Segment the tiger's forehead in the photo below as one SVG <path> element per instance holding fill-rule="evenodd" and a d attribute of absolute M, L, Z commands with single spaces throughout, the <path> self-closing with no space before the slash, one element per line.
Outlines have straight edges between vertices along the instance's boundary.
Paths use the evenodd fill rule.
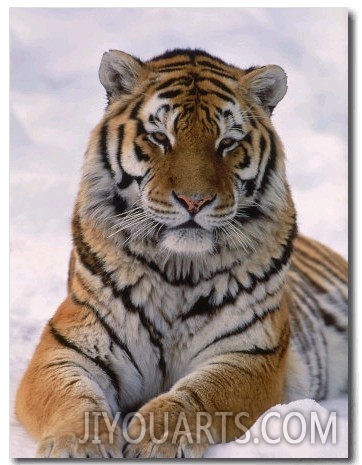
<path fill-rule="evenodd" d="M 182 127 L 184 122 L 187 128 L 190 120 L 207 123 L 216 128 L 234 123 L 240 125 L 242 112 L 240 102 L 240 78 L 244 71 L 226 63 L 200 50 L 176 50 L 164 54 L 149 61 L 146 65 L 150 72 L 149 77 L 153 84 L 148 90 L 149 98 L 143 104 L 144 109 L 143 113 L 145 118 L 154 118 L 165 125 L 170 121 L 176 121 L 178 127 Z"/>
<path fill-rule="evenodd" d="M 142 119 L 149 130 L 155 130 L 162 129 L 174 134 L 185 129 L 187 129 L 196 124 L 200 124 L 206 128 L 208 132 L 223 133 L 230 129 L 242 129 L 246 120 L 245 116 L 245 109 L 242 108 L 238 100 L 231 95 L 227 95 L 228 98 L 223 98 L 219 95 L 216 96 L 212 88 L 200 94 L 198 88 L 194 91 L 190 91 L 190 85 L 183 89 L 178 86 L 171 86 L 166 90 L 164 88 L 156 90 L 143 104 L 140 113 Z"/>

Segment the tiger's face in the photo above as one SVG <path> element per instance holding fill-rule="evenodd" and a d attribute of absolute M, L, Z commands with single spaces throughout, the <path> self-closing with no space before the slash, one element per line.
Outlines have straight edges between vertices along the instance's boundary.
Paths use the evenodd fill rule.
<path fill-rule="evenodd" d="M 268 198 L 265 208 L 272 202 L 274 189 L 265 193 L 265 176 L 270 177 L 269 182 L 280 180 L 279 191 L 283 190 L 282 160 L 273 160 L 273 167 L 267 164 L 277 153 L 274 133 L 269 117 L 273 108 L 286 92 L 285 75 L 281 68 L 272 66 L 244 71 L 229 65 L 201 51 L 184 51 L 180 62 L 180 53 L 168 53 L 144 63 L 120 52 L 112 51 L 104 55 L 100 70 L 100 78 L 107 91 L 109 106 L 101 130 L 100 145 L 107 160 L 119 197 L 124 199 L 123 209 L 118 218 L 118 231 L 128 231 L 136 237 L 153 237 L 163 249 L 180 254 L 213 253 L 220 243 L 248 247 L 247 237 L 243 232 L 243 223 L 256 208 L 263 209 L 263 197 Z"/>
<path fill-rule="evenodd" d="M 144 181 L 140 184 L 142 205 L 146 212 L 157 222 L 164 225 L 160 243 L 168 249 L 178 252 L 200 252 L 213 250 L 217 233 L 233 220 L 242 201 L 234 174 L 245 157 L 241 148 L 241 142 L 246 135 L 247 124 L 242 131 L 242 121 L 240 107 L 227 104 L 217 108 L 214 95 L 197 95 L 202 87 L 193 77 L 182 75 L 189 85 L 183 84 L 177 99 L 164 99 L 157 94 L 148 101 L 140 112 L 140 117 L 144 130 L 135 140 L 144 154 L 148 154 L 149 160 L 145 161 L 145 170 L 150 170 Z M 180 102 L 188 102 L 186 109 Z M 210 108 L 209 113 L 205 113 L 205 108 Z"/>

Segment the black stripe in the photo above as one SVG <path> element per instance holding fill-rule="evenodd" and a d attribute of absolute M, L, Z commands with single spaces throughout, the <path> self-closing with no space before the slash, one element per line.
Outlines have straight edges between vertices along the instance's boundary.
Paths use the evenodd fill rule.
<path fill-rule="evenodd" d="M 122 146 L 124 138 L 125 127 L 124 125 L 120 125 L 118 129 L 118 141 L 117 156 L 117 160 L 119 167 L 120 170 L 122 174 L 122 178 L 121 180 L 117 185 L 117 186 L 120 190 L 125 189 L 132 183 L 134 179 L 128 173 L 124 171 L 121 164 Z"/>
<path fill-rule="evenodd" d="M 233 97 L 234 95 L 231 89 L 223 83 L 217 79 L 210 77 L 206 78 L 206 77 L 204 78 L 199 78 L 197 79 L 197 83 L 205 81 L 210 82 L 216 87 L 217 87 L 225 92 L 231 94 Z"/>
<path fill-rule="evenodd" d="M 159 368 L 164 378 L 166 375 L 166 364 L 164 354 L 164 349 L 161 341 L 163 336 L 153 325 L 149 319 L 146 316 L 143 310 L 144 309 L 140 309 L 138 313 L 139 315 L 140 321 L 145 329 L 147 330 L 151 343 L 158 348 L 159 352 Z"/>
<path fill-rule="evenodd" d="M 175 61 L 168 64 L 165 64 L 158 68 L 157 69 L 158 72 L 161 68 L 163 70 L 175 67 L 183 67 L 191 64 L 189 60 L 178 60 L 180 61 Z M 174 55 L 169 54 L 161 55 L 152 59 L 151 64 L 154 62 L 165 60 L 174 56 L 178 55 L 178 53 L 172 54 Z"/>
<path fill-rule="evenodd" d="M 245 143 L 252 145 L 252 137 L 253 133 L 251 132 L 249 132 L 243 137 L 242 142 Z"/>
<path fill-rule="evenodd" d="M 124 213 L 127 208 L 128 205 L 126 200 L 118 193 L 120 192 L 115 192 L 111 201 L 111 203 L 114 208 L 116 214 L 120 214 Z"/>
<path fill-rule="evenodd" d="M 210 300 L 209 297 L 201 296 L 197 301 L 187 313 L 181 315 L 180 317 L 182 321 L 184 321 L 192 317 L 199 316 L 208 315 L 212 315 L 217 309 L 217 307 L 210 304 Z"/>
<path fill-rule="evenodd" d="M 279 339 L 278 344 L 271 347 L 262 347 L 254 345 L 250 349 L 240 350 L 233 350 L 222 354 L 222 355 L 238 353 L 249 355 L 257 355 L 255 356 L 264 355 L 262 356 L 269 355 L 274 355 L 279 353 L 279 359 L 283 357 L 287 350 L 290 336 L 289 322 L 287 322 L 281 331 Z"/>
<path fill-rule="evenodd" d="M 275 312 L 279 310 L 279 306 L 276 306 L 269 309 L 266 309 L 264 313 L 260 316 L 256 314 L 254 314 L 253 318 L 247 322 L 245 322 L 240 326 L 219 336 L 217 336 L 214 340 L 207 344 L 194 355 L 193 358 L 196 358 L 199 354 L 207 349 L 211 346 L 215 344 L 224 339 L 239 335 L 246 331 L 251 327 L 258 322 L 262 322 L 266 317 Z"/>
<path fill-rule="evenodd" d="M 179 112 L 174 120 L 173 125 L 174 133 L 177 134 L 178 132 L 178 127 L 182 114 L 183 113 Z"/>
<path fill-rule="evenodd" d="M 322 277 L 327 283 L 332 285 L 335 289 L 339 288 L 334 281 L 334 280 L 343 287 L 346 287 L 346 282 L 339 277 L 338 275 L 334 274 L 331 268 L 327 268 L 324 264 L 320 262 L 315 260 L 315 258 L 310 256 L 298 249 L 298 254 L 295 258 L 295 265 L 298 269 L 298 261 L 305 265 L 306 268 L 313 270 L 318 277 Z M 325 294 L 329 294 L 328 289 L 321 287 L 318 283 L 314 281 L 316 286 L 320 289 L 321 293 Z M 342 292 L 339 292 L 340 297 L 347 307 L 349 301 L 343 296 Z M 312 280 L 312 276 L 308 279 Z"/>
<path fill-rule="evenodd" d="M 142 148 L 135 142 L 133 142 L 134 150 L 136 156 L 139 162 L 140 161 L 147 161 L 149 160 L 149 156 L 143 152 Z"/>
<path fill-rule="evenodd" d="M 109 159 L 108 148 L 107 138 L 108 136 L 108 127 L 106 122 L 102 127 L 100 131 L 99 146 L 99 151 L 101 155 L 102 161 L 106 170 L 110 173 L 113 178 L 116 174 L 111 166 Z"/>
<path fill-rule="evenodd" d="M 145 173 L 144 175 L 140 176 L 133 176 L 133 179 L 137 182 L 138 186 L 140 186 L 144 179 L 147 177 L 151 170 L 151 168 L 148 168 Z M 149 182 L 149 181 L 150 180 L 146 181 Z"/>
<path fill-rule="evenodd" d="M 117 159 L 118 165 L 120 170 L 123 171 L 123 169 L 121 163 L 122 147 L 124 138 L 125 130 L 125 125 L 121 124 L 118 129 L 118 134 L 117 153 Z"/>
<path fill-rule="evenodd" d="M 83 277 L 79 271 L 75 271 L 75 276 L 79 283 L 86 292 L 92 299 L 98 303 L 102 304 L 102 303 L 99 299 L 99 292 L 95 289 L 91 288 L 86 282 L 85 284 Z M 89 319 L 89 315 L 85 311 L 84 314 L 82 318 L 80 318 L 83 327 L 88 326 L 95 326 L 97 323 L 97 321 L 93 319 L 90 323 Z M 71 290 L 70 294 L 72 294 L 74 290 Z M 106 316 L 109 314 L 105 315 Z M 85 321 L 88 320 L 87 322 Z"/>
<path fill-rule="evenodd" d="M 134 179 L 137 183 L 139 187 L 142 182 L 144 178 L 144 176 L 134 176 Z"/>
<path fill-rule="evenodd" d="M 119 381 L 117 374 L 98 356 L 96 357 L 92 357 L 81 350 L 75 343 L 71 341 L 65 336 L 58 331 L 50 320 L 48 324 L 51 333 L 58 343 L 65 347 L 75 351 L 98 366 L 109 378 L 114 389 L 118 405 L 120 405 L 120 399 L 119 394 L 120 390 Z"/>
<path fill-rule="evenodd" d="M 200 108 L 204 111 L 206 116 L 206 120 L 210 123 L 214 122 L 213 121 L 213 119 L 211 115 L 209 107 L 201 103 L 200 106 Z M 214 123 L 215 125 L 215 122 Z"/>
<path fill-rule="evenodd" d="M 273 135 L 272 131 L 268 130 L 270 145 L 269 157 L 267 162 L 263 176 L 263 177 L 259 190 L 260 193 L 263 193 L 268 185 L 271 177 L 271 174 L 275 169 L 277 157 L 277 150 L 274 138 L 274 133 Z"/>
<path fill-rule="evenodd" d="M 139 374 L 142 378 L 142 373 L 134 358 L 132 354 L 127 346 L 124 341 L 122 341 L 114 330 L 106 321 L 103 315 L 93 306 L 87 302 L 79 300 L 77 296 L 73 293 L 71 296 L 72 300 L 76 305 L 83 306 L 92 311 L 106 332 L 109 338 L 120 348 L 124 351 L 128 358 Z"/>
<path fill-rule="evenodd" d="M 103 285 L 110 288 L 115 298 L 117 298 L 119 292 L 116 284 L 111 280 L 112 271 L 108 272 L 105 271 L 106 265 L 91 248 L 88 243 L 84 239 L 81 227 L 79 216 L 75 215 L 72 222 L 73 228 L 73 242 L 78 254 L 82 264 L 94 275 L 98 276 L 101 278 Z"/>
<path fill-rule="evenodd" d="M 138 113 L 143 103 L 143 98 L 141 98 L 134 106 L 131 111 L 130 114 L 130 119 L 134 119 L 132 120 L 138 119 Z"/>
<path fill-rule="evenodd" d="M 250 166 L 251 161 L 251 157 L 248 155 L 247 151 L 244 147 L 240 146 L 239 149 L 239 150 L 243 152 L 243 160 L 235 167 L 238 169 L 244 169 Z"/>
<path fill-rule="evenodd" d="M 201 71 L 205 72 L 209 72 L 213 74 L 214 75 L 220 76 L 220 77 L 233 80 L 235 83 L 235 77 L 223 71 L 220 71 L 214 68 L 205 68 Z"/>
<path fill-rule="evenodd" d="M 278 352 L 279 346 L 279 345 L 268 348 L 264 348 L 257 346 L 253 346 L 251 349 L 247 350 L 243 350 L 232 352 L 233 353 L 238 352 L 236 353 L 241 353 L 249 355 L 272 355 Z"/>
<path fill-rule="evenodd" d="M 297 246 L 298 254 L 314 262 L 319 264 L 329 271 L 341 284 L 347 286 L 347 282 L 340 277 L 334 270 L 340 271 L 336 263 L 323 246 L 319 247 L 317 245 L 314 241 L 310 241 L 306 240 L 303 236 L 298 236 L 299 241 L 304 243 L 303 251 L 300 247 Z M 312 248 L 316 253 L 318 257 L 316 257 L 310 254 L 310 248 Z M 324 262 L 320 261 L 321 256 Z M 306 246 L 307 250 L 304 249 Z"/>
<path fill-rule="evenodd" d="M 170 99 L 178 96 L 182 94 L 184 90 L 182 89 L 177 89 L 175 90 L 171 90 L 163 92 L 162 92 L 159 94 L 158 95 L 159 98 L 165 98 Z"/>
<path fill-rule="evenodd" d="M 259 154 L 260 156 L 258 164 L 257 172 L 254 178 L 247 180 L 243 180 L 239 178 L 241 180 L 245 190 L 245 194 L 248 198 L 254 194 L 256 187 L 256 183 L 258 178 L 260 174 L 260 170 L 263 159 L 263 155 L 265 151 L 266 147 L 266 140 L 261 133 L 259 143 Z M 264 177 L 260 186 L 259 189 L 261 189 L 263 182 L 266 182 L 266 177 L 265 179 L 267 169 L 271 169 L 275 164 L 275 159 L 272 166 L 271 164 L 268 168 L 268 164 L 270 163 L 270 154 L 268 154 L 269 158 L 266 168 L 264 172 Z M 268 130 L 267 130 L 270 135 L 273 134 Z M 272 140 L 270 143 L 272 144 Z M 275 144 L 274 147 L 275 149 Z"/>
<path fill-rule="evenodd" d="M 239 282 L 241 289 L 249 294 L 253 292 L 258 284 L 267 282 L 274 275 L 275 275 L 281 271 L 282 267 L 286 265 L 290 259 L 293 248 L 293 241 L 295 237 L 297 230 L 295 222 L 291 227 L 286 240 L 285 244 L 281 245 L 281 255 L 277 258 L 271 258 L 268 269 L 264 273 L 261 277 L 249 272 L 248 277 L 251 283 L 251 285 L 247 287 L 243 286 Z"/>
<path fill-rule="evenodd" d="M 246 69 L 244 69 L 245 74 L 247 74 L 257 69 L 261 69 L 264 67 L 256 66 L 251 66 Z"/>
<path fill-rule="evenodd" d="M 177 281 L 169 280 L 166 274 L 167 273 L 162 272 L 161 270 L 154 261 L 149 261 L 144 257 L 136 253 L 131 251 L 128 247 L 125 247 L 124 251 L 125 250 L 127 254 L 140 262 L 160 275 L 163 280 L 170 284 L 173 284 L 178 285 L 183 283 L 184 284 L 188 283 L 190 286 L 194 286 L 194 283 L 192 281 L 190 282 L 186 279 L 187 280 Z"/>
<path fill-rule="evenodd" d="M 189 76 L 182 76 L 180 77 L 174 77 L 167 80 L 162 83 L 156 88 L 156 92 L 166 88 L 171 87 L 177 85 L 189 86 L 192 84 L 193 78 Z"/>
<path fill-rule="evenodd" d="M 259 355 L 275 355 L 279 350 L 279 345 L 277 345 L 270 348 L 264 348 L 257 346 L 253 346 L 253 348 L 248 350 L 233 350 L 226 352 L 222 353 L 222 355 L 237 354 L 254 355 L 258 356 Z"/>
<path fill-rule="evenodd" d="M 324 398 L 326 386 L 326 373 L 327 365 L 325 364 L 323 369 L 322 359 L 325 359 L 326 355 L 326 345 L 322 332 L 317 333 L 316 328 L 320 327 L 319 317 L 314 319 L 318 321 L 313 321 L 310 312 L 311 308 L 304 296 L 295 287 L 294 292 L 294 302 L 301 301 L 301 306 L 299 303 L 300 317 L 300 327 L 302 327 L 302 333 L 304 337 L 305 344 L 302 350 L 309 352 L 310 356 L 309 358 L 310 362 L 312 356 L 314 358 L 315 364 L 311 363 L 308 364 L 308 368 L 311 373 L 311 380 L 317 384 L 315 391 L 318 399 Z M 318 343 L 321 339 L 324 346 L 324 357 L 322 357 L 320 345 Z M 300 337 L 299 331 L 294 337 Z M 303 330 L 305 326 L 306 330 L 304 332 Z"/>
<path fill-rule="evenodd" d="M 259 148 L 260 155 L 261 157 L 266 148 L 266 140 L 264 136 L 260 132 Z"/>
<path fill-rule="evenodd" d="M 303 299 L 301 295 L 298 297 L 303 300 L 307 307 L 310 308 L 310 304 L 307 303 L 306 297 L 311 300 L 314 304 L 316 311 L 318 311 L 324 322 L 327 326 L 333 326 L 337 332 L 347 334 L 348 329 L 347 325 L 342 327 L 338 322 L 336 316 L 328 312 L 329 308 L 322 307 L 320 301 L 318 301 L 315 295 L 328 295 L 328 292 L 324 289 L 315 284 L 308 275 L 299 269 L 297 271 L 298 275 L 305 281 L 303 283 L 299 282 L 298 285 L 294 285 L 294 292 L 298 293 L 298 287 L 302 287 L 304 295 Z M 345 316 L 344 312 L 342 316 Z"/>
<path fill-rule="evenodd" d="M 162 104 L 158 109 L 156 114 L 157 116 L 162 109 L 165 112 L 169 112 L 171 109 L 171 105 L 169 104 Z M 160 121 L 157 117 L 158 121 L 163 122 L 161 121 Z M 173 105 L 172 108 L 174 108 Z"/>
<path fill-rule="evenodd" d="M 117 184 L 117 187 L 121 190 L 125 189 L 131 185 L 134 180 L 134 178 L 126 172 L 123 169 L 122 173 L 122 177 L 121 181 Z"/>
<path fill-rule="evenodd" d="M 244 180 L 239 177 L 245 190 L 245 197 L 249 197 L 254 194 L 256 187 L 256 181 L 260 173 L 260 167 L 263 160 L 263 156 L 262 156 L 265 151 L 266 145 L 266 140 L 264 136 L 260 134 L 259 147 L 259 151 L 260 157 L 256 176 L 251 179 Z M 248 167 L 250 163 L 250 159 L 249 155 L 245 155 L 245 167 L 243 162 L 236 167 L 242 169 Z M 251 138 L 250 136 L 246 142 L 251 142 Z M 246 139 L 244 137 L 243 141 Z M 265 171 L 264 174 L 265 177 Z"/>
<path fill-rule="evenodd" d="M 295 300 L 300 300 L 302 305 L 299 305 L 299 309 L 301 313 L 301 320 L 306 328 L 305 334 L 309 344 L 303 349 L 309 351 L 314 358 L 316 363 L 315 365 L 315 369 L 312 374 L 312 378 L 317 384 L 317 399 L 321 399 L 325 397 L 326 393 L 325 391 L 327 386 L 327 375 L 328 363 L 326 363 L 327 355 L 327 349 L 323 331 L 318 331 L 321 327 L 320 316 L 315 315 L 308 302 L 305 294 L 298 289 L 294 289 L 294 296 Z M 320 346 L 322 342 L 324 352 Z M 312 369 L 313 364 L 307 368 Z"/>
<path fill-rule="evenodd" d="M 247 180 L 243 180 L 239 177 L 238 177 L 242 182 L 245 192 L 245 196 L 248 197 L 252 196 L 255 191 L 256 186 L 256 182 L 255 178 L 253 179 Z M 236 175 L 237 177 L 237 174 Z"/>
<path fill-rule="evenodd" d="M 112 114 L 108 116 L 106 114 L 105 118 L 105 121 L 109 122 L 110 121 L 121 115 L 121 114 L 127 110 L 129 103 L 130 102 L 126 102 L 121 104 L 118 109 L 117 112 L 113 113 L 112 111 Z M 119 103 L 121 102 L 116 102 Z"/>
<path fill-rule="evenodd" d="M 231 97 L 230 96 L 214 90 L 210 91 L 208 91 L 204 89 L 198 88 L 199 94 L 202 95 L 214 95 L 220 98 L 221 99 L 231 103 L 236 104 L 235 100 Z"/>
<path fill-rule="evenodd" d="M 309 275 L 298 266 L 298 261 L 304 264 L 306 268 L 314 269 L 318 276 L 322 275 L 321 274 L 320 270 L 308 262 L 304 263 L 300 256 L 295 256 L 295 258 L 293 261 L 293 265 L 299 275 L 304 277 L 304 280 L 308 282 L 308 285 L 312 287 L 315 293 L 319 295 L 324 295 L 328 296 L 330 301 L 333 301 L 334 305 L 336 303 L 337 305 L 343 302 L 344 307 L 348 307 L 348 301 L 341 292 L 337 292 L 340 299 L 336 300 L 335 296 L 332 300 L 332 294 L 324 287 L 316 281 Z"/>
<path fill-rule="evenodd" d="M 184 321 L 192 317 L 199 316 L 212 316 L 218 311 L 223 308 L 227 305 L 231 305 L 235 303 L 239 296 L 242 289 L 243 288 L 239 285 L 235 295 L 233 295 L 229 292 L 226 292 L 222 300 L 219 304 L 215 305 L 212 304 L 212 296 L 205 297 L 205 296 L 200 297 L 188 312 L 180 316 L 181 320 Z"/>
<path fill-rule="evenodd" d="M 254 221 L 261 218 L 266 218 L 267 216 L 264 212 L 260 210 L 258 206 L 250 206 L 243 209 L 242 212 L 235 216 L 235 220 L 236 218 L 240 223 L 245 224 L 250 221 Z"/>
<path fill-rule="evenodd" d="M 222 65 L 228 66 L 226 63 L 219 59 L 215 57 L 211 57 L 210 55 L 210 58 L 214 61 L 211 61 L 203 59 L 198 60 L 198 64 L 206 67 L 213 71 L 217 70 L 218 71 L 222 71 L 220 72 L 226 73 L 226 72 L 225 68 L 215 63 L 216 60 Z M 231 75 L 227 75 L 228 77 L 233 78 L 233 76 Z"/>
<path fill-rule="evenodd" d="M 185 67 L 183 66 L 186 66 L 190 64 L 189 62 L 179 62 L 177 63 L 163 66 L 159 68 L 157 68 L 157 73 L 169 73 L 181 71 L 185 71 Z"/>
<path fill-rule="evenodd" d="M 163 68 L 157 69 L 158 74 L 159 73 L 175 73 L 179 71 L 184 72 L 185 70 L 185 68 L 175 66 L 174 68 L 170 66 L 171 67 L 167 66 L 165 67 L 161 67 Z"/>
<path fill-rule="evenodd" d="M 81 227 L 79 215 L 74 215 L 72 223 L 73 235 L 73 242 L 79 256 L 83 264 L 92 274 L 97 275 L 101 277 L 104 284 L 107 279 L 109 279 L 109 274 L 103 271 L 105 268 L 105 263 L 92 251 L 90 246 L 84 239 Z"/>
<path fill-rule="evenodd" d="M 138 119 L 137 120 L 137 129 L 136 136 L 145 135 L 147 131 L 146 131 L 143 123 L 142 120 Z"/>
<path fill-rule="evenodd" d="M 177 48 L 172 50 L 168 50 L 160 55 L 155 56 L 157 57 L 152 58 L 151 63 L 154 62 L 165 60 L 169 60 L 173 58 L 178 57 L 182 58 L 182 56 L 186 56 L 190 59 L 181 63 L 184 64 L 190 64 L 190 61 L 198 50 L 191 49 L 187 48 L 185 49 L 181 48 Z"/>
<path fill-rule="evenodd" d="M 185 286 L 192 287 L 196 286 L 202 282 L 206 282 L 211 280 L 215 278 L 215 276 L 228 272 L 235 266 L 239 264 L 238 260 L 232 263 L 227 267 L 218 269 L 207 277 L 202 277 L 198 280 L 194 280 L 192 276 L 192 272 L 185 276 L 181 278 L 176 278 L 172 279 L 168 277 L 166 273 L 162 271 L 154 261 L 149 261 L 144 257 L 132 251 L 126 246 L 124 250 L 127 254 L 140 262 L 157 273 L 163 280 L 169 284 L 177 286 L 183 285 Z"/>
<path fill-rule="evenodd" d="M 133 304 L 130 294 L 133 286 L 127 286 L 118 293 L 122 301 L 124 308 L 128 311 L 132 313 L 138 314 L 141 323 L 144 328 L 148 332 L 151 343 L 158 349 L 159 353 L 159 367 L 164 377 L 166 373 L 166 365 L 164 355 L 164 350 L 161 341 L 163 337 L 160 331 L 156 329 L 152 323 L 145 314 L 144 310 L 141 306 Z"/>
<path fill-rule="evenodd" d="M 304 277 L 304 281 L 305 279 L 319 295 L 321 295 L 328 294 L 327 290 L 323 287 L 317 282 L 313 280 L 312 279 L 310 275 L 308 275 L 298 267 L 298 258 L 300 261 L 300 257 L 295 257 L 294 261 L 293 259 L 293 264 L 299 275 Z"/>
<path fill-rule="evenodd" d="M 182 78 L 178 77 L 175 77 L 168 79 L 162 83 L 158 86 L 157 86 L 155 90 L 156 92 L 168 87 L 172 86 L 177 85 Z"/>
<path fill-rule="evenodd" d="M 327 326 L 332 326 L 339 332 L 345 334 L 347 333 L 347 327 L 341 327 L 338 323 L 334 315 L 331 314 L 326 312 L 322 307 L 319 307 L 320 312 L 324 322 Z"/>
<path fill-rule="evenodd" d="M 244 119 L 249 122 L 252 127 L 257 128 L 257 124 L 256 120 L 252 114 L 247 113 L 243 115 L 243 117 Z"/>

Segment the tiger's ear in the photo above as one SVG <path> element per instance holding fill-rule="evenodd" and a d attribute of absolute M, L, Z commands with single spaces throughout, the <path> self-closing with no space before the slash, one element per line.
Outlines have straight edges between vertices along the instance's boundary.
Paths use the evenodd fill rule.
<path fill-rule="evenodd" d="M 111 50 L 103 54 L 99 70 L 99 77 L 100 81 L 106 90 L 108 99 L 110 103 L 124 93 L 131 93 L 138 80 L 143 68 L 143 63 L 138 59 L 126 53 L 116 50 Z"/>
<path fill-rule="evenodd" d="M 287 90 L 287 76 L 284 70 L 280 66 L 274 65 L 268 65 L 260 68 L 253 69 L 245 74 L 242 79 L 248 90 L 251 96 L 258 104 L 262 106 L 270 116 L 274 108 L 285 95 Z"/>

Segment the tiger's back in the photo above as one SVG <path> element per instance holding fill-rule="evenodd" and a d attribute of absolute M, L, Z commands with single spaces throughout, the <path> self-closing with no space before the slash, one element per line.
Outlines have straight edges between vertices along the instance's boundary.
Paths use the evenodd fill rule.
<path fill-rule="evenodd" d="M 289 380 L 287 376 L 286 401 L 307 397 L 318 400 L 335 397 L 347 392 L 348 386 L 348 267 L 345 259 L 326 246 L 312 239 L 300 235 L 295 239 L 291 267 L 289 273 L 289 291 L 292 302 L 290 309 L 291 336 L 290 352 L 288 364 Z"/>

